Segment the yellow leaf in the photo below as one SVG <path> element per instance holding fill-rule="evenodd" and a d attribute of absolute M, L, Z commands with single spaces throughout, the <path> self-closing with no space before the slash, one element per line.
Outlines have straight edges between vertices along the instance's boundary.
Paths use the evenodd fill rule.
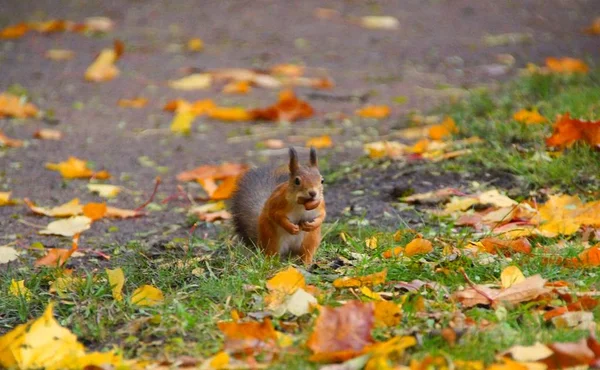
<path fill-rule="evenodd" d="M 501 274 L 501 278 L 502 288 L 506 289 L 510 287 L 515 284 L 519 283 L 525 280 L 525 277 L 521 271 L 517 266 L 508 266 L 503 270 Z"/>
<path fill-rule="evenodd" d="M 541 116 L 537 110 L 529 110 L 523 109 L 513 114 L 513 119 L 518 122 L 528 124 L 538 124 L 543 123 L 547 121 L 543 116 Z"/>
<path fill-rule="evenodd" d="M 398 29 L 400 24 L 397 18 L 390 16 L 362 16 L 359 22 L 362 27 L 369 29 L 378 29 L 393 30 Z"/>
<path fill-rule="evenodd" d="M 419 254 L 425 254 L 430 252 L 433 250 L 431 242 L 425 239 L 420 238 L 416 238 L 406 245 L 404 252 L 405 255 L 409 257 Z"/>
<path fill-rule="evenodd" d="M 438 125 L 434 125 L 429 128 L 429 137 L 434 140 L 441 140 L 446 137 L 458 132 L 458 129 L 454 120 L 450 117 L 446 117 L 446 118 L 442 123 Z"/>
<path fill-rule="evenodd" d="M 189 111 L 185 112 L 177 112 L 171 124 L 170 128 L 172 132 L 177 133 L 188 134 L 191 130 L 191 125 L 195 117 L 195 114 Z"/>
<path fill-rule="evenodd" d="M 583 208 L 583 204 L 577 196 L 562 195 L 558 196 L 549 196 L 549 200 L 539 208 L 539 219 L 540 225 L 537 229 L 541 235 L 552 237 L 559 235 L 570 235 L 575 233 L 580 228 L 581 223 L 577 216 L 578 210 Z"/>
<path fill-rule="evenodd" d="M 222 91 L 226 94 L 247 94 L 251 89 L 250 82 L 248 81 L 233 81 L 224 86 L 224 87 Z"/>
<path fill-rule="evenodd" d="M 160 304 L 164 301 L 164 297 L 162 291 L 157 288 L 150 285 L 143 285 L 135 290 L 132 295 L 131 301 L 133 305 L 144 306 L 152 306 Z"/>
<path fill-rule="evenodd" d="M 328 148 L 332 147 L 333 144 L 330 136 L 328 135 L 323 135 L 325 136 L 314 137 L 307 140 L 305 146 L 308 147 L 313 147 L 317 149 Z"/>
<path fill-rule="evenodd" d="M 229 369 L 230 357 L 228 353 L 224 351 L 222 351 L 217 354 L 211 358 L 207 360 L 207 361 L 209 365 L 209 369 L 219 370 L 224 369 Z"/>
<path fill-rule="evenodd" d="M 366 118 L 382 119 L 388 117 L 390 113 L 390 107 L 383 105 L 378 106 L 370 105 L 372 106 L 367 106 L 360 109 L 356 111 L 356 114 L 361 117 Z"/>
<path fill-rule="evenodd" d="M 387 273 L 387 269 L 385 269 L 380 272 L 364 276 L 354 277 L 344 277 L 334 280 L 333 285 L 334 287 L 339 288 L 359 287 L 366 286 L 373 286 L 381 284 L 386 281 Z"/>
<path fill-rule="evenodd" d="M 117 301 L 122 301 L 122 290 L 124 285 L 125 279 L 123 271 L 120 267 L 115 269 L 106 269 L 106 273 L 108 277 L 108 281 L 110 285 L 112 290 L 112 294 L 113 298 Z"/>
<path fill-rule="evenodd" d="M 24 285 L 24 280 L 15 281 L 13 278 L 9 289 L 10 294 L 11 294 L 17 297 L 22 297 L 27 301 L 29 301 L 31 297 L 31 293 L 29 289 Z"/>
<path fill-rule="evenodd" d="M 201 51 L 204 47 L 204 42 L 199 38 L 193 38 L 189 40 L 188 39 L 187 48 L 190 51 L 197 52 Z"/>
<path fill-rule="evenodd" d="M 374 237 L 368 238 L 365 241 L 366 246 L 370 249 L 376 249 L 378 245 L 378 241 L 377 236 L 372 236 Z"/>
<path fill-rule="evenodd" d="M 49 293 L 57 293 L 60 298 L 65 298 L 69 292 L 74 292 L 82 286 L 84 282 L 84 279 L 77 277 L 70 276 L 66 275 L 61 277 L 56 278 L 50 285 Z"/>
<path fill-rule="evenodd" d="M 113 79 L 119 75 L 120 71 L 114 64 L 118 58 L 116 50 L 112 49 L 103 49 L 100 54 L 92 64 L 88 68 L 85 73 L 85 78 L 87 81 L 98 82 L 108 81 Z"/>
<path fill-rule="evenodd" d="M 252 116 L 245 108 L 235 107 L 216 107 L 209 110 L 208 115 L 211 119 L 226 121 L 247 121 L 251 120 Z"/>
<path fill-rule="evenodd" d="M 141 108 L 147 105 L 148 101 L 148 99 L 140 97 L 132 99 L 120 99 L 117 104 L 121 107 L 132 108 Z"/>
<path fill-rule="evenodd" d="M 365 296 L 374 300 L 380 301 L 383 300 L 383 299 L 379 293 L 374 292 L 369 288 L 365 286 L 359 288 L 362 294 Z"/>
<path fill-rule="evenodd" d="M 75 216 L 70 218 L 61 220 L 54 221 L 48 224 L 45 229 L 39 231 L 39 234 L 52 235 L 59 235 L 64 236 L 71 237 L 84 231 L 89 229 L 92 221 L 89 217 L 83 216 Z"/>
<path fill-rule="evenodd" d="M 388 157 L 393 159 L 401 157 L 405 152 L 407 150 L 407 146 L 398 142 L 380 141 L 365 144 L 363 148 L 368 155 L 371 159 L 377 159 L 381 158 Z"/>
<path fill-rule="evenodd" d="M 82 214 L 83 210 L 83 206 L 79 203 L 79 199 L 75 198 L 68 202 L 59 206 L 51 208 L 47 208 L 35 206 L 29 199 L 25 198 L 24 201 L 30 209 L 34 213 L 52 217 L 69 217 L 78 215 Z"/>
<path fill-rule="evenodd" d="M 46 52 L 45 57 L 49 59 L 57 61 L 61 61 L 73 59 L 75 55 L 75 54 L 72 50 L 58 49 L 51 49 Z"/>
<path fill-rule="evenodd" d="M 62 132 L 58 130 L 48 129 L 43 128 L 38 130 L 34 133 L 34 137 L 38 139 L 47 140 L 60 140 L 62 137 Z"/>
<path fill-rule="evenodd" d="M 93 171 L 87 167 L 86 161 L 79 159 L 75 157 L 69 157 L 67 161 L 65 161 L 58 163 L 47 163 L 45 168 L 52 170 L 60 172 L 63 177 L 67 179 L 82 178 L 89 178 L 95 175 L 94 174 Z M 96 178 L 106 178 L 111 176 L 107 173 L 105 173 L 102 171 L 96 173 Z"/>
<path fill-rule="evenodd" d="M 102 197 L 107 198 L 112 198 L 119 194 L 122 189 L 120 186 L 113 185 L 107 184 L 87 184 L 87 187 L 90 192 L 95 193 Z"/>
<path fill-rule="evenodd" d="M 10 199 L 11 193 L 12 192 L 0 192 L 0 206 L 3 206 L 15 204 L 15 201 Z"/>
<path fill-rule="evenodd" d="M 375 302 L 375 322 L 377 326 L 391 327 L 399 325 L 401 321 L 402 317 L 402 311 L 401 306 L 395 303 L 390 301 L 382 300 Z"/>
<path fill-rule="evenodd" d="M 303 275 L 297 269 L 290 267 L 285 270 L 277 273 L 274 277 L 268 280 L 266 286 L 270 291 L 274 291 L 274 290 L 283 292 L 288 295 L 293 294 L 297 289 L 306 287 L 305 279 Z"/>
<path fill-rule="evenodd" d="M 192 74 L 183 78 L 169 82 L 169 86 L 174 89 L 188 91 L 205 89 L 211 86 L 212 82 L 212 76 L 207 73 L 199 73 L 195 74 Z"/>

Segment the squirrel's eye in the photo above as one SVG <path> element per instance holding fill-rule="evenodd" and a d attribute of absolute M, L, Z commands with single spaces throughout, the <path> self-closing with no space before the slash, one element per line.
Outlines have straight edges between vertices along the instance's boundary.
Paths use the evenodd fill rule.
<path fill-rule="evenodd" d="M 324 178 L 322 176 L 321 180 L 321 184 L 325 183 L 324 182 Z"/>
<path fill-rule="evenodd" d="M 301 181 L 299 177 L 296 177 L 295 180 L 295 185 L 300 185 Z"/>

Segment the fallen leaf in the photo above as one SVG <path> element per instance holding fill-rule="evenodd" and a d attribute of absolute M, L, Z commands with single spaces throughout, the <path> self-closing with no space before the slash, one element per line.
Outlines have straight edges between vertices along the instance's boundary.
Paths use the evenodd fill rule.
<path fill-rule="evenodd" d="M 294 293 L 297 289 L 306 287 L 305 279 L 303 275 L 296 268 L 290 267 L 278 273 L 275 276 L 267 281 L 266 286 L 270 291 L 280 291 L 285 294 L 290 295 Z"/>
<path fill-rule="evenodd" d="M 107 207 L 105 203 L 87 203 L 83 208 L 83 214 L 87 217 L 93 221 L 95 221 L 102 218 L 106 215 L 107 211 Z"/>
<path fill-rule="evenodd" d="M 253 119 L 254 117 L 252 112 L 240 107 L 217 107 L 210 109 L 207 113 L 209 118 L 217 120 L 226 121 L 248 121 Z"/>
<path fill-rule="evenodd" d="M 548 120 L 542 116 L 541 116 L 537 110 L 529 110 L 523 109 L 513 114 L 513 119 L 518 122 L 528 124 L 539 124 L 544 123 Z"/>
<path fill-rule="evenodd" d="M 86 81 L 99 82 L 109 81 L 118 76 L 120 72 L 115 63 L 119 58 L 124 48 L 123 44 L 119 41 L 115 41 L 112 49 L 103 49 L 95 60 L 87 69 L 84 76 Z"/>
<path fill-rule="evenodd" d="M 575 311 L 571 312 L 567 312 L 560 315 L 552 318 L 551 320 L 554 326 L 559 329 L 586 330 L 595 330 L 596 326 L 594 319 L 594 315 L 592 312 L 580 311 Z"/>
<path fill-rule="evenodd" d="M 268 139 L 263 142 L 265 147 L 269 149 L 281 149 L 285 147 L 285 145 L 284 141 L 277 139 Z"/>
<path fill-rule="evenodd" d="M 85 30 L 95 32 L 102 32 L 104 33 L 112 31 L 114 27 L 114 22 L 110 18 L 101 16 L 95 16 L 91 17 L 87 17 L 84 21 Z"/>
<path fill-rule="evenodd" d="M 529 241 L 525 238 L 520 238 L 512 240 L 504 240 L 496 238 L 485 238 L 479 241 L 485 252 L 495 254 L 499 252 L 505 256 L 509 256 L 515 253 L 531 254 L 531 245 Z"/>
<path fill-rule="evenodd" d="M 547 344 L 548 347 L 553 351 L 552 355 L 542 360 L 542 361 L 548 368 L 548 370 L 572 368 L 579 366 L 586 366 L 597 367 L 600 357 L 600 345 L 595 338 L 591 337 L 589 338 L 584 338 L 576 342 L 558 342 Z"/>
<path fill-rule="evenodd" d="M 558 73 L 564 73 L 568 74 L 575 73 L 589 73 L 589 66 L 583 61 L 579 59 L 572 58 L 566 57 L 561 58 L 547 57 L 546 60 L 546 66 L 550 71 Z"/>
<path fill-rule="evenodd" d="M 177 112 L 170 126 L 170 130 L 175 133 L 189 134 L 191 130 L 191 125 L 197 115 L 189 111 L 185 111 L 183 112 Z"/>
<path fill-rule="evenodd" d="M 591 25 L 584 30 L 585 33 L 592 35 L 600 35 L 600 17 L 596 17 L 598 18 L 595 18 Z"/>
<path fill-rule="evenodd" d="M 415 255 L 422 254 L 427 254 L 433 250 L 432 243 L 425 239 L 419 238 L 415 238 L 409 243 L 405 246 L 404 253 L 407 257 L 411 257 Z"/>
<path fill-rule="evenodd" d="M 50 249 L 46 255 L 35 262 L 33 266 L 40 266 L 59 267 L 65 264 L 70 257 L 78 250 L 79 235 L 78 233 L 73 236 L 73 241 L 71 249 L 62 249 L 56 248 Z"/>
<path fill-rule="evenodd" d="M 554 123 L 552 135 L 546 139 L 546 146 L 562 148 L 568 147 L 579 141 L 585 142 L 593 147 L 597 147 L 600 146 L 600 121 L 584 121 L 571 118 L 569 113 L 566 113 L 558 117 L 557 121 Z"/>
<path fill-rule="evenodd" d="M 148 99 L 140 97 L 136 97 L 138 98 L 130 99 L 120 99 L 117 104 L 121 107 L 132 108 L 142 108 L 147 105 L 148 101 Z"/>
<path fill-rule="evenodd" d="M 396 336 L 385 342 L 372 344 L 366 347 L 365 350 L 370 356 L 370 357 L 363 370 L 393 369 L 393 367 L 403 355 L 406 349 L 416 345 L 417 341 L 415 337 L 409 336 Z M 410 369 L 432 369 L 430 368 L 440 369 L 445 367 L 444 365 L 438 366 L 434 364 L 427 365 L 423 364 L 418 368 L 411 363 Z M 481 369 L 473 368 L 468 370 L 483 370 L 483 365 Z"/>
<path fill-rule="evenodd" d="M 28 198 L 24 198 L 24 203 L 29 207 L 31 211 L 37 214 L 53 217 L 68 217 L 80 215 L 83 213 L 83 206 L 79 203 L 79 199 L 75 198 L 68 202 L 59 206 L 51 208 L 38 207 L 33 204 Z"/>
<path fill-rule="evenodd" d="M 119 219 L 133 218 L 141 216 L 144 214 L 143 211 L 139 210 L 131 210 L 108 206 L 105 215 L 105 217 L 112 218 L 121 218 Z"/>
<path fill-rule="evenodd" d="M 213 222 L 220 220 L 224 220 L 231 219 L 231 214 L 225 210 L 225 204 L 223 201 L 213 202 L 204 205 L 192 207 L 187 213 L 196 215 L 200 221 Z"/>
<path fill-rule="evenodd" d="M 332 138 L 328 135 L 322 135 L 324 136 L 315 137 L 308 139 L 305 144 L 306 147 L 313 147 L 317 149 L 329 148 L 333 146 Z"/>
<path fill-rule="evenodd" d="M 125 278 L 123 270 L 119 267 L 115 269 L 105 269 L 107 275 L 109 284 L 110 284 L 113 298 L 117 301 L 122 301 L 123 298 L 122 293 L 123 285 L 124 287 Z"/>
<path fill-rule="evenodd" d="M 61 140 L 63 135 L 61 131 L 50 129 L 38 129 L 34 134 L 34 138 L 36 138 L 44 140 Z"/>
<path fill-rule="evenodd" d="M 192 74 L 178 80 L 173 80 L 168 83 L 169 87 L 174 89 L 186 91 L 199 90 L 206 89 L 211 86 L 212 82 L 212 78 L 211 74 L 205 73 L 198 73 L 196 74 Z"/>
<path fill-rule="evenodd" d="M 600 244 L 598 244 L 581 252 L 578 256 L 571 259 L 571 264 L 575 266 L 586 267 L 595 267 L 600 266 Z"/>
<path fill-rule="evenodd" d="M 577 196 L 559 195 L 551 195 L 546 203 L 539 207 L 538 214 L 535 220 L 540 224 L 537 229 L 540 234 L 549 237 L 553 237 L 559 235 L 569 235 L 573 234 L 579 230 L 581 223 L 577 216 L 583 207 L 583 203 Z"/>
<path fill-rule="evenodd" d="M 380 272 L 364 276 L 354 277 L 344 277 L 334 280 L 333 286 L 337 288 L 347 288 L 367 286 L 373 286 L 381 284 L 386 281 L 387 273 L 387 269 L 385 269 Z"/>
<path fill-rule="evenodd" d="M 280 75 L 290 77 L 301 77 L 304 73 L 304 67 L 299 65 L 293 64 L 279 64 L 274 66 L 270 69 L 270 73 L 274 75 Z"/>
<path fill-rule="evenodd" d="M 450 135 L 459 131 L 454 120 L 450 117 L 446 117 L 444 121 L 440 124 L 431 126 L 428 133 L 429 137 L 434 140 L 441 140 Z"/>
<path fill-rule="evenodd" d="M 164 296 L 161 290 L 153 286 L 149 285 L 144 285 L 137 288 L 133 293 L 131 299 L 131 304 L 139 306 L 153 306 L 161 304 L 164 300 Z"/>
<path fill-rule="evenodd" d="M 51 235 L 58 235 L 62 236 L 71 237 L 84 231 L 89 229 L 92 221 L 91 219 L 85 216 L 75 216 L 70 218 L 59 220 L 51 222 L 47 225 L 45 229 L 39 231 L 40 234 Z"/>
<path fill-rule="evenodd" d="M 356 111 L 356 114 L 361 117 L 366 118 L 382 119 L 387 118 L 390 114 L 390 107 L 383 105 L 375 106 L 371 105 L 362 108 Z"/>
<path fill-rule="evenodd" d="M 377 236 L 372 236 L 372 237 L 365 239 L 365 243 L 368 248 L 371 249 L 376 249 L 378 244 L 378 240 Z"/>
<path fill-rule="evenodd" d="M 19 254 L 18 253 L 15 249 L 9 246 L 0 246 L 0 264 L 5 264 L 9 262 L 13 261 L 17 259 Z"/>
<path fill-rule="evenodd" d="M 454 293 L 454 297 L 466 308 L 475 306 L 479 304 L 497 306 L 503 303 L 512 305 L 524 302 L 532 301 L 541 295 L 546 293 L 550 290 L 545 287 L 546 280 L 539 275 L 535 275 L 529 277 L 522 281 L 513 285 L 506 289 L 499 290 L 480 285 L 475 289 L 471 287 Z"/>
<path fill-rule="evenodd" d="M 288 296 L 282 297 L 282 299 L 271 299 L 267 307 L 268 310 L 272 312 L 275 317 L 279 317 L 287 313 L 291 313 L 293 315 L 298 317 L 311 312 L 311 308 L 317 304 L 317 299 L 302 288 L 298 288 L 295 292 Z M 268 302 L 267 298 L 265 298 L 265 302 Z"/>
<path fill-rule="evenodd" d="M 13 25 L 5 28 L 0 31 L 0 38 L 5 39 L 16 39 L 21 37 L 25 35 L 30 29 L 29 25 L 25 23 L 20 23 Z"/>
<path fill-rule="evenodd" d="M 525 279 L 525 277 L 521 271 L 517 266 L 508 266 L 502 271 L 501 276 L 501 282 L 502 288 L 507 289 L 515 284 L 523 282 Z"/>
<path fill-rule="evenodd" d="M 262 109 L 255 109 L 250 111 L 249 113 L 252 119 L 279 122 L 291 122 L 312 117 L 314 115 L 314 111 L 308 102 L 298 99 L 292 90 L 284 90 L 280 92 L 278 101 L 275 105 Z"/>
<path fill-rule="evenodd" d="M 57 61 L 61 61 L 70 60 L 74 58 L 75 54 L 72 50 L 62 49 L 50 49 L 45 53 L 45 57 L 52 60 Z"/>
<path fill-rule="evenodd" d="M 499 355 L 503 357 L 509 356 L 514 360 L 520 362 L 534 362 L 542 360 L 548 357 L 553 354 L 553 351 L 545 345 L 539 342 L 530 346 L 526 346 L 516 345 L 501 353 Z"/>
<path fill-rule="evenodd" d="M 226 94 L 239 94 L 244 95 L 249 93 L 251 89 L 250 82 L 248 81 L 233 81 L 224 86 L 222 92 Z"/>
<path fill-rule="evenodd" d="M 366 347 L 374 343 L 371 332 L 375 322 L 373 303 L 365 303 L 358 301 L 350 301 L 340 307 L 322 307 L 316 322 L 312 333 L 306 344 L 313 353 L 310 358 L 311 361 L 318 362 L 335 362 L 344 361 L 358 356 L 364 353 Z"/>
<path fill-rule="evenodd" d="M 9 293 L 14 296 L 19 297 L 21 297 L 27 301 L 31 300 L 31 292 L 25 285 L 23 280 L 16 281 L 12 278 L 11 283 L 11 284 L 9 288 Z M 0 347 L 0 352 L 1 354 L 2 350 Z"/>
<path fill-rule="evenodd" d="M 63 177 L 67 179 L 84 178 L 89 178 L 94 177 L 103 179 L 111 176 L 107 172 L 103 171 L 95 173 L 87 167 L 86 161 L 79 159 L 75 157 L 69 157 L 67 161 L 62 162 L 58 163 L 47 163 L 46 168 L 51 170 L 60 172 Z"/>
<path fill-rule="evenodd" d="M 240 176 L 248 170 L 248 166 L 243 164 L 225 163 L 219 165 L 204 165 L 191 170 L 182 172 L 177 175 L 177 181 L 194 181 L 206 179 L 211 179 L 218 180 L 234 176 Z"/>
<path fill-rule="evenodd" d="M 0 206 L 2 206 L 13 205 L 17 203 L 15 201 L 10 199 L 11 193 L 12 192 L 0 192 Z"/>
<path fill-rule="evenodd" d="M 43 368 L 51 370 L 61 369 L 92 368 L 117 368 L 123 366 L 123 359 L 113 351 L 104 353 L 95 352 L 86 354 L 84 346 L 77 341 L 77 337 L 67 329 L 60 326 L 53 316 L 53 305 L 49 304 L 46 308 L 43 315 L 39 318 L 17 326 L 12 330 L 0 338 L 0 367 L 8 368 L 31 369 Z"/>
<path fill-rule="evenodd" d="M 0 118 L 4 117 L 25 118 L 34 117 L 38 115 L 38 111 L 37 107 L 18 96 L 8 93 L 0 93 Z"/>
<path fill-rule="evenodd" d="M 416 194 L 406 197 L 401 198 L 402 201 L 407 203 L 426 204 L 432 204 L 430 205 L 446 202 L 453 196 L 462 194 L 458 189 L 452 188 L 444 188 L 424 193 Z"/>
<path fill-rule="evenodd" d="M 120 186 L 113 185 L 107 184 L 87 184 L 87 187 L 90 192 L 95 193 L 102 197 L 107 198 L 112 198 L 118 195 L 122 189 Z"/>
<path fill-rule="evenodd" d="M 7 137 L 1 130 L 0 133 L 0 146 L 13 147 L 15 147 L 14 148 L 23 146 L 23 142 L 22 140 L 14 139 Z"/>
<path fill-rule="evenodd" d="M 187 49 L 190 51 L 195 52 L 199 52 L 203 50 L 204 46 L 204 42 L 199 38 L 193 38 L 187 41 Z"/>
<path fill-rule="evenodd" d="M 363 148 L 368 155 L 371 159 L 387 158 L 396 159 L 402 157 L 407 150 L 408 146 L 398 142 L 382 141 L 365 144 Z"/>
<path fill-rule="evenodd" d="M 393 302 L 389 301 L 382 300 L 374 303 L 375 307 L 374 309 L 375 323 L 378 326 L 389 327 L 393 327 L 399 325 L 401 321 L 402 317 L 402 311 L 401 306 Z"/>
<path fill-rule="evenodd" d="M 277 346 L 277 334 L 268 318 L 261 322 L 245 322 L 241 323 L 235 322 L 217 322 L 218 329 L 225 335 L 224 350 L 234 354 L 241 353 L 248 355 L 262 352 L 264 350 L 275 349 Z"/>
<path fill-rule="evenodd" d="M 398 29 L 400 24 L 397 18 L 390 16 L 364 16 L 360 18 L 359 24 L 364 28 L 371 29 L 376 29 L 393 30 Z"/>

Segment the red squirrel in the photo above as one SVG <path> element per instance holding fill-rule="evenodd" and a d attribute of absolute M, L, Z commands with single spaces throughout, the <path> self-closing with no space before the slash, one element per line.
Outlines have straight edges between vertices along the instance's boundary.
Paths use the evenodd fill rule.
<path fill-rule="evenodd" d="M 311 148 L 308 167 L 299 164 L 297 151 L 293 148 L 289 148 L 289 172 L 282 168 L 264 167 L 250 170 L 238 181 L 236 190 L 232 198 L 232 214 L 235 231 L 247 245 L 257 245 L 267 256 L 299 256 L 306 265 L 310 265 L 321 240 L 321 227 L 326 215 L 325 201 L 323 195 L 323 179 L 318 168 L 316 149 Z"/>

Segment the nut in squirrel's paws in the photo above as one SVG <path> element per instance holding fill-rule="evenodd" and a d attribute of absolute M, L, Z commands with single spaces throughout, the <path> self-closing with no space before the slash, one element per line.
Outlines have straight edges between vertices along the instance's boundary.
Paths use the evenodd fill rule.
<path fill-rule="evenodd" d="M 312 199 L 314 200 L 310 200 L 304 203 L 304 206 L 305 210 L 312 210 L 316 208 L 320 205 L 321 201 L 317 199 Z"/>

